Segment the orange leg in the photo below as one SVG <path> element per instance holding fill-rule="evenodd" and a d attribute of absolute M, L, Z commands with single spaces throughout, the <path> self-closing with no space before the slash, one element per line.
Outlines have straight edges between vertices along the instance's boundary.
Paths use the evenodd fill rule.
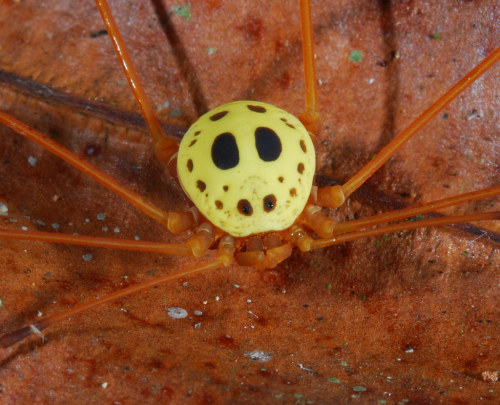
<path fill-rule="evenodd" d="M 300 6 L 302 45 L 304 72 L 305 96 L 305 112 L 301 114 L 300 119 L 309 132 L 316 134 L 319 128 L 319 115 L 317 111 L 317 95 L 316 76 L 314 58 L 314 51 L 313 32 L 310 0 L 300 0 Z"/>
<path fill-rule="evenodd" d="M 437 114 L 484 73 L 496 63 L 500 60 L 500 47 L 499 47 L 467 74 L 424 112 L 408 127 L 399 134 L 387 145 L 366 165 L 346 183 L 341 186 L 329 186 L 318 189 L 318 202 L 321 206 L 326 207 L 334 208 L 338 207 L 377 170 L 388 160 L 431 119 Z"/>
<path fill-rule="evenodd" d="M 139 209 L 147 215 L 165 226 L 173 233 L 178 233 L 191 228 L 196 224 L 195 219 L 191 212 L 181 213 L 167 213 L 157 207 L 140 195 L 134 192 L 107 174 L 98 169 L 77 155 L 61 146 L 46 136 L 4 112 L 0 110 L 0 121 L 23 136 L 31 140 L 62 159 L 74 167 L 95 180 Z"/>
<path fill-rule="evenodd" d="M 311 243 L 311 249 L 317 249 L 354 240 L 407 230 L 429 227 L 439 226 L 466 222 L 486 220 L 500 220 L 500 212 L 489 212 L 485 213 L 479 213 L 467 215 L 453 216 L 429 219 L 420 221 L 399 223 L 385 226 L 374 229 L 363 230 L 344 234 L 329 238 L 316 240 Z"/>
<path fill-rule="evenodd" d="M 5 348 L 11 346 L 32 335 L 36 334 L 41 335 L 41 331 L 57 322 L 74 316 L 89 309 L 118 299 L 165 282 L 205 271 L 214 270 L 224 265 L 223 261 L 219 258 L 200 265 L 196 265 L 167 274 L 117 291 L 112 292 L 101 297 L 72 307 L 68 309 L 42 319 L 34 323 L 9 333 L 5 334 L 0 337 L 0 347 Z"/>
<path fill-rule="evenodd" d="M 108 4 L 106 0 L 95 0 L 97 6 L 101 14 L 102 18 L 122 66 L 126 77 L 133 92 L 154 142 L 155 154 L 158 159 L 167 164 L 179 148 L 174 138 L 165 135 L 162 130 L 159 121 L 154 113 L 150 102 L 145 92 L 136 70 L 129 55 L 127 48 L 119 31 Z"/>

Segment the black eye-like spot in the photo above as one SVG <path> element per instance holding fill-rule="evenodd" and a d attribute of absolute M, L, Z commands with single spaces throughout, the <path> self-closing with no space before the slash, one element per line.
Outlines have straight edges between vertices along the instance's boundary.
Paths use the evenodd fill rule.
<path fill-rule="evenodd" d="M 194 145 L 197 141 L 196 139 L 194 140 L 192 140 L 188 147 L 190 147 Z"/>
<path fill-rule="evenodd" d="M 223 189 L 226 193 L 227 192 L 229 188 L 226 184 L 225 186 L 224 184 Z"/>
<path fill-rule="evenodd" d="M 300 174 L 303 174 L 305 168 L 303 163 L 299 163 L 297 169 Z"/>
<path fill-rule="evenodd" d="M 223 209 L 223 203 L 221 201 L 217 200 L 216 199 L 215 204 L 216 208 L 220 210 Z"/>
<path fill-rule="evenodd" d="M 194 165 L 193 167 L 193 162 L 190 158 L 187 162 L 187 167 L 189 172 L 192 172 Z"/>
<path fill-rule="evenodd" d="M 256 149 L 257 149 L 259 156 L 262 160 L 267 162 L 274 161 L 278 159 L 282 151 L 282 147 L 280 139 L 276 133 L 272 129 L 265 127 L 260 127 L 256 129 L 255 134 Z"/>
<path fill-rule="evenodd" d="M 197 188 L 202 192 L 206 189 L 206 185 L 203 181 L 199 180 L 197 182 Z"/>
<path fill-rule="evenodd" d="M 273 211 L 276 205 L 276 197 L 272 194 L 265 196 L 263 200 L 264 210 L 265 212 L 269 212 Z"/>
<path fill-rule="evenodd" d="M 261 113 L 265 113 L 267 111 L 264 107 L 255 105 L 247 105 L 247 108 L 252 111 L 254 112 Z"/>
<path fill-rule="evenodd" d="M 278 179 L 279 182 L 282 183 L 283 183 L 284 179 L 283 175 L 282 177 L 281 175 Z"/>
<path fill-rule="evenodd" d="M 304 141 L 305 140 L 300 140 L 300 146 L 304 153 L 308 152 L 307 151 L 306 145 Z"/>
<path fill-rule="evenodd" d="M 224 117 L 224 116 L 228 114 L 228 111 L 221 111 L 211 116 L 210 119 L 212 121 L 217 121 Z"/>
<path fill-rule="evenodd" d="M 238 165 L 239 161 L 239 152 L 236 140 L 233 134 L 229 133 L 222 133 L 216 137 L 212 145 L 212 158 L 213 162 L 219 169 L 224 170 L 230 169 Z"/>
<path fill-rule="evenodd" d="M 246 216 L 250 216 L 253 214 L 253 210 L 252 206 L 248 200 L 244 199 L 241 200 L 240 199 L 237 205 L 238 211 L 242 214 Z"/>
<path fill-rule="evenodd" d="M 289 190 L 290 194 L 290 196 L 295 197 L 297 196 L 297 192 L 295 188 L 293 188 Z"/>

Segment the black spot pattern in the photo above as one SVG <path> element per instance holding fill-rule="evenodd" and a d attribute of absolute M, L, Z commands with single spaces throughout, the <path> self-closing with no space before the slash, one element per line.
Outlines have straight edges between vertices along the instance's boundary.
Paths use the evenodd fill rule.
<path fill-rule="evenodd" d="M 258 152 L 259 156 L 262 160 L 267 162 L 274 161 L 278 159 L 282 151 L 282 147 L 280 139 L 276 133 L 271 129 L 267 127 L 258 127 L 255 132 L 255 138 L 256 148 Z"/>
<path fill-rule="evenodd" d="M 300 174 L 303 174 L 305 168 L 303 163 L 299 163 L 297 169 Z"/>
<path fill-rule="evenodd" d="M 272 194 L 265 196 L 263 200 L 264 210 L 265 212 L 269 212 L 273 211 L 276 205 L 276 197 Z"/>
<path fill-rule="evenodd" d="M 238 165 L 239 161 L 239 152 L 236 140 L 233 134 L 229 133 L 222 133 L 216 137 L 212 145 L 212 151 L 211 151 L 213 163 L 221 170 L 227 170 L 232 168 Z"/>
<path fill-rule="evenodd" d="M 203 181 L 199 180 L 197 182 L 197 186 L 200 191 L 202 192 L 206 189 L 206 185 Z"/>
<path fill-rule="evenodd" d="M 247 216 L 251 216 L 253 213 L 253 208 L 249 201 L 245 199 L 242 199 L 241 201 L 240 199 L 237 205 L 238 211 L 243 215 Z"/>
<path fill-rule="evenodd" d="M 308 152 L 307 151 L 306 145 L 304 141 L 305 140 L 300 140 L 300 146 L 304 153 Z"/>
<path fill-rule="evenodd" d="M 261 113 L 265 113 L 267 111 L 264 107 L 255 105 L 247 105 L 247 108 L 252 111 L 254 112 Z"/>
<path fill-rule="evenodd" d="M 217 121 L 219 120 L 228 114 L 228 111 L 221 111 L 211 116 L 210 119 L 212 121 Z"/>
<path fill-rule="evenodd" d="M 193 163 L 192 159 L 189 159 L 187 163 L 187 167 L 189 172 L 192 172 L 193 170 Z"/>
<path fill-rule="evenodd" d="M 215 204 L 216 208 L 219 210 L 223 209 L 223 203 L 221 201 L 217 200 L 216 199 Z"/>

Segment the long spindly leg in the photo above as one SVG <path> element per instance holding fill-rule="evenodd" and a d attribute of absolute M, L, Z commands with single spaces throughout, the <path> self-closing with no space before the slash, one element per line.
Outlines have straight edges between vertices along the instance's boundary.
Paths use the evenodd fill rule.
<path fill-rule="evenodd" d="M 472 201 L 476 201 L 482 199 L 500 196 L 500 186 L 495 186 L 489 188 L 467 193 L 398 210 L 396 210 L 362 219 L 340 223 L 335 222 L 322 214 L 319 206 L 311 205 L 305 208 L 304 222 L 306 226 L 312 229 L 322 238 L 329 238 L 336 235 L 340 235 L 368 228 L 379 225 L 402 220 L 438 210 Z M 471 221 L 478 221 L 482 218 L 474 219 L 473 214 L 466 217 Z M 461 217 L 456 215 L 455 220 Z M 462 219 L 456 222 L 464 222 Z M 427 226 L 421 223 L 421 227 Z"/>
<path fill-rule="evenodd" d="M 165 135 L 162 130 L 159 122 L 153 111 L 150 101 L 145 92 L 136 70 L 133 64 L 124 41 L 119 31 L 108 4 L 106 0 L 95 0 L 97 6 L 101 14 L 102 18 L 117 54 L 126 77 L 131 88 L 145 120 L 149 131 L 153 139 L 155 152 L 156 157 L 161 161 L 168 164 L 172 157 L 178 151 L 178 146 L 174 138 Z"/>
<path fill-rule="evenodd" d="M 318 202 L 320 206 L 334 208 L 338 207 L 376 171 L 386 162 L 429 121 L 469 86 L 496 63 L 500 60 L 500 47 L 499 47 L 467 74 L 426 110 L 405 129 L 400 133 L 387 145 L 367 164 L 362 169 L 343 185 L 339 185 L 323 187 L 318 190 Z"/>
<path fill-rule="evenodd" d="M 23 136 L 31 140 L 62 159 L 77 169 L 86 174 L 139 209 L 147 215 L 162 224 L 173 233 L 178 233 L 184 231 L 193 227 L 196 223 L 195 219 L 191 212 L 181 213 L 168 213 L 160 209 L 140 195 L 134 192 L 116 180 L 111 176 L 98 169 L 74 153 L 68 150 L 55 142 L 48 137 L 25 124 L 5 112 L 0 111 L 0 121 Z"/>
<path fill-rule="evenodd" d="M 300 115 L 300 119 L 309 132 L 316 134 L 319 126 L 319 114 L 317 110 L 317 93 L 316 76 L 314 60 L 314 47 L 312 23 L 310 0 L 300 0 L 300 6 L 302 45 L 304 72 L 305 98 L 305 111 Z"/>
<path fill-rule="evenodd" d="M 427 227 L 431 227 L 462 223 L 467 222 L 487 220 L 500 220 L 500 212 L 496 211 L 494 212 L 478 213 L 474 214 L 453 216 L 448 216 L 437 218 L 427 219 L 411 222 L 406 222 L 383 226 L 377 228 L 352 232 L 347 233 L 328 238 L 315 240 L 310 243 L 310 249 L 317 249 L 354 240 L 381 235 L 397 232 L 405 230 L 410 230 Z"/>

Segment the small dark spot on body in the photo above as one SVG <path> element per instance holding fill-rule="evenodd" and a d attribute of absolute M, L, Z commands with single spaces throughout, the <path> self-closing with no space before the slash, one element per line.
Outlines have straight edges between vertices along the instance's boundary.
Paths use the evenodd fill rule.
<path fill-rule="evenodd" d="M 217 121 L 221 119 L 228 114 L 228 111 L 221 111 L 211 116 L 210 119 L 212 121 Z"/>
<path fill-rule="evenodd" d="M 297 169 L 300 174 L 303 174 L 305 168 L 303 163 L 299 163 Z"/>
<path fill-rule="evenodd" d="M 220 210 L 223 209 L 223 203 L 221 201 L 217 200 L 216 199 L 215 204 L 216 208 Z"/>
<path fill-rule="evenodd" d="M 196 131 L 194 134 L 194 136 L 198 136 L 201 132 L 202 131 Z"/>
<path fill-rule="evenodd" d="M 296 189 L 295 188 L 291 188 L 293 189 L 290 189 L 290 194 L 292 197 L 296 197 L 297 195 Z"/>
<path fill-rule="evenodd" d="M 253 213 L 253 208 L 249 201 L 245 199 L 241 199 L 243 200 L 239 200 L 237 207 L 239 212 L 244 215 L 247 216 L 251 216 Z"/>
<path fill-rule="evenodd" d="M 264 203 L 264 210 L 265 212 L 269 212 L 273 211 L 276 205 L 276 197 L 272 194 L 270 194 L 265 197 L 263 201 Z"/>
<path fill-rule="evenodd" d="M 189 172 L 192 172 L 193 168 L 193 162 L 190 158 L 187 163 L 187 167 Z"/>
<path fill-rule="evenodd" d="M 252 111 L 254 112 L 261 113 L 265 113 L 267 111 L 264 107 L 255 105 L 247 105 L 247 108 Z"/>
<path fill-rule="evenodd" d="M 300 146 L 304 153 L 308 152 L 307 151 L 306 145 L 304 141 L 305 140 L 300 140 Z"/>
<path fill-rule="evenodd" d="M 281 175 L 279 178 L 278 176 L 278 181 L 281 183 L 283 183 L 284 179 L 283 175 L 282 177 Z"/>
<path fill-rule="evenodd" d="M 190 147 L 194 145 L 197 141 L 196 139 L 194 140 L 192 140 L 188 147 Z"/>
<path fill-rule="evenodd" d="M 223 189 L 226 193 L 227 192 L 229 188 L 226 184 L 225 186 L 224 184 Z"/>
<path fill-rule="evenodd" d="M 206 185 L 203 181 L 199 180 L 197 182 L 197 186 L 200 191 L 202 192 L 206 189 Z"/>

